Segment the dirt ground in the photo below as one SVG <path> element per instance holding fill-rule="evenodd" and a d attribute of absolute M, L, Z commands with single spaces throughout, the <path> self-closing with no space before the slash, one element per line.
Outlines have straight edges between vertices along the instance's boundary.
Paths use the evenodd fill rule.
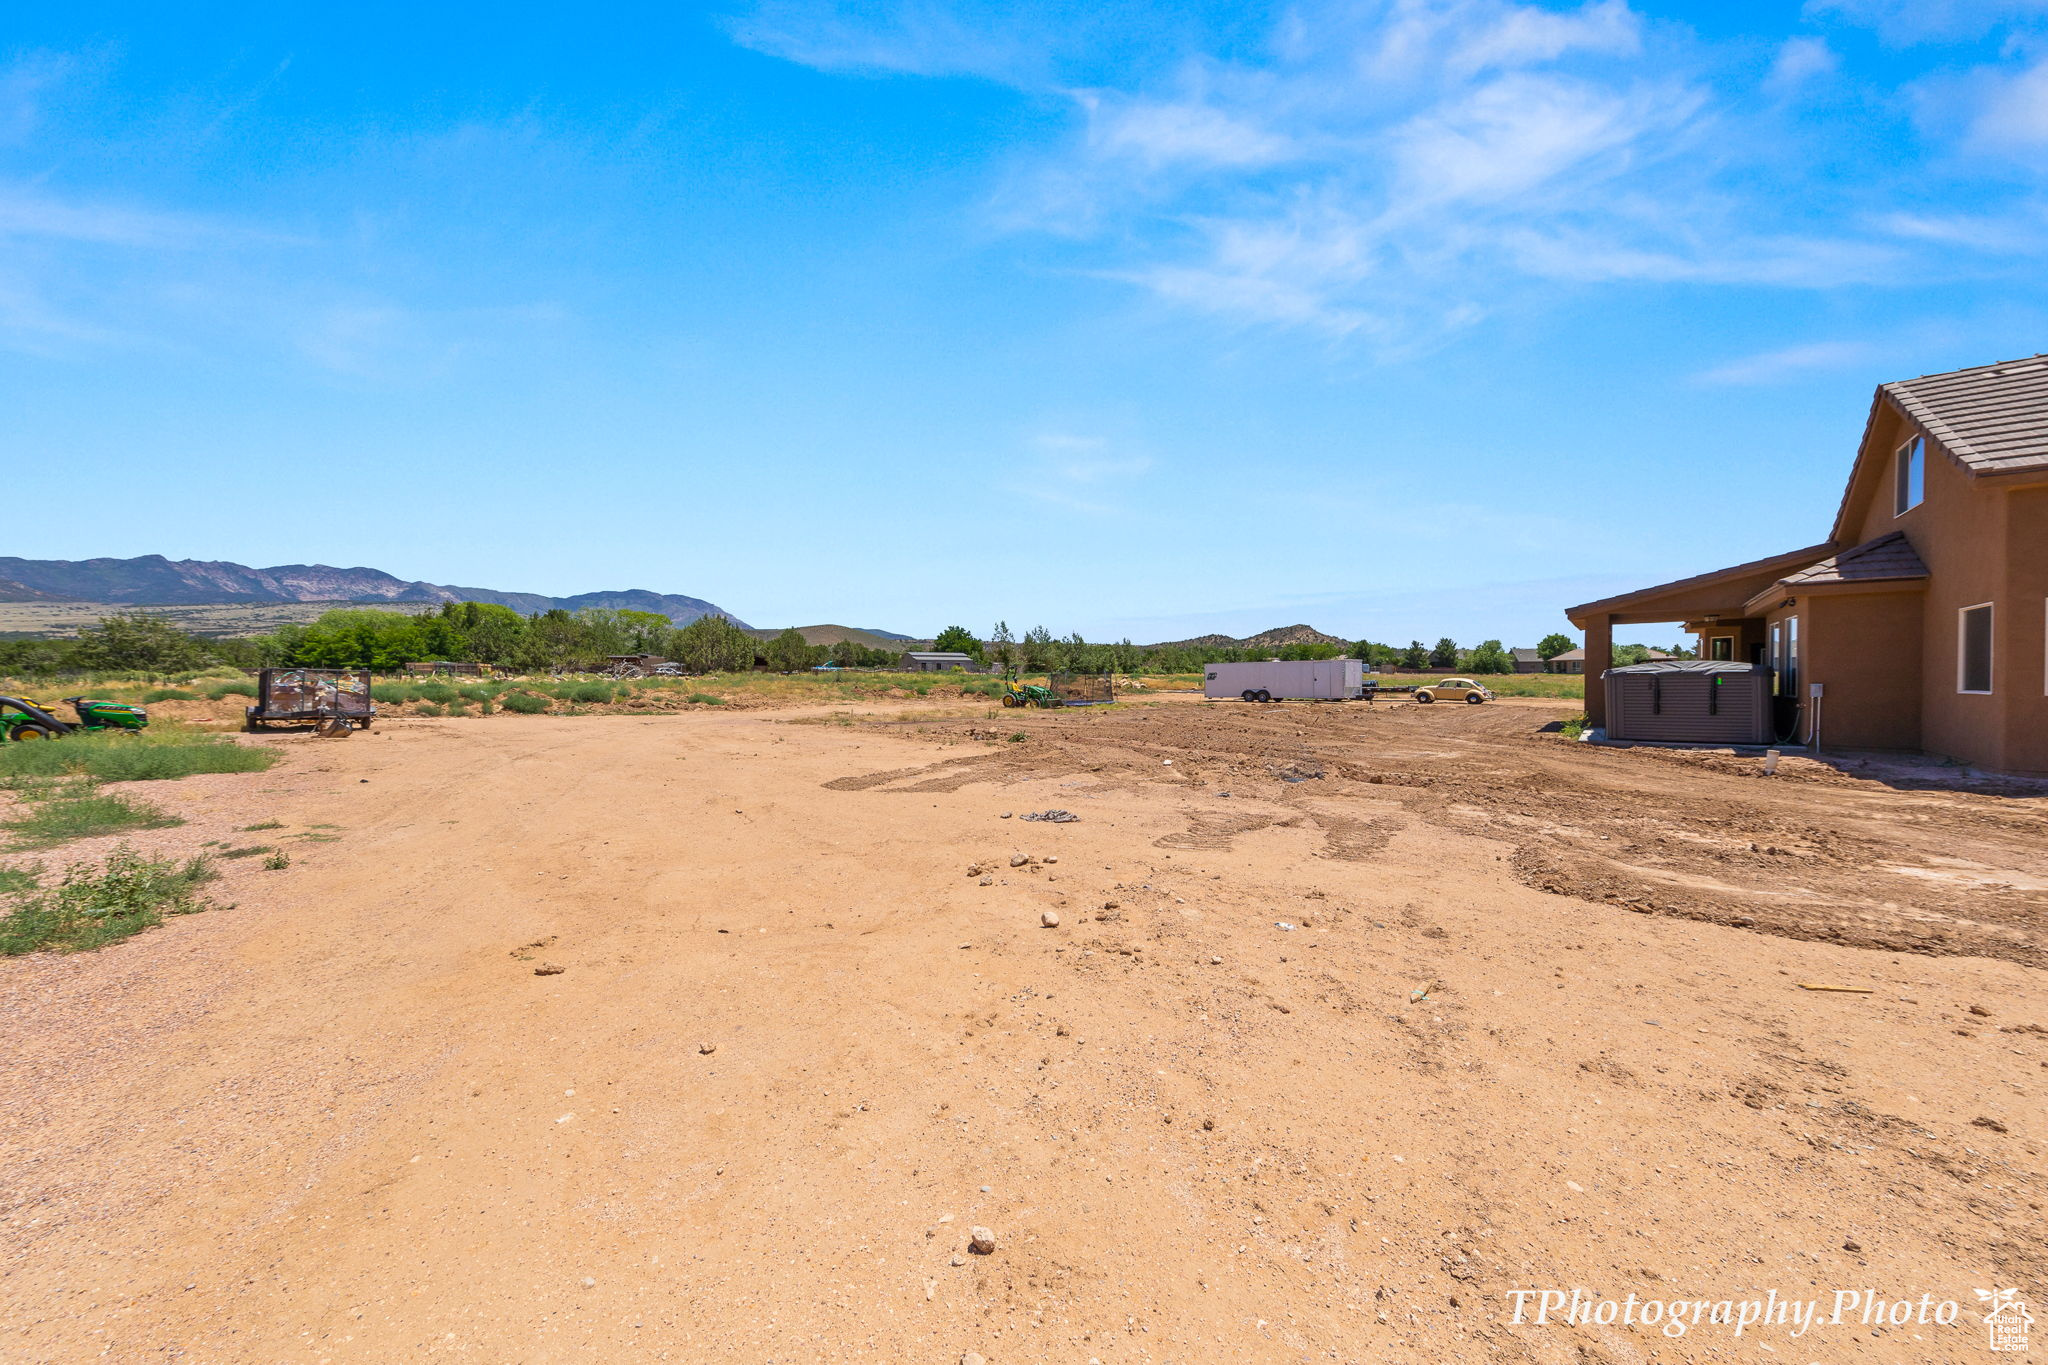
<path fill-rule="evenodd" d="M 2020 784 L 1957 790 L 1931 765 L 1811 763 L 1580 746 L 1545 731 L 1569 706 L 1209 706 L 1193 700 L 1049 714 L 892 703 L 848 711 L 403 721 L 343 742 L 277 737 L 288 758 L 270 773 L 147 785 L 190 823 L 147 838 L 179 853 L 269 819 L 296 861 L 282 873 L 229 863 L 220 908 L 95 954 L 0 961 L 0 1361 L 793 1361 L 1310 1362 L 1973 1361 L 1986 1350 L 1974 1289 L 2017 1285 L 2041 1315 L 2048 1064 L 2048 794 Z M 1516 1320 L 1516 1291 L 1580 1290 L 1594 1300 L 1821 1302 L 1816 1324 L 1655 1326 Z M 1961 1305 L 1956 1323 L 1827 1320 L 1838 1290 Z"/>

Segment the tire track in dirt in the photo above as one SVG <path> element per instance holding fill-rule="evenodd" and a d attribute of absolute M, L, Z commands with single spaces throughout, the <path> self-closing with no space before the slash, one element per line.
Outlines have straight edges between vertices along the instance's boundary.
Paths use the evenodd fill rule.
<path fill-rule="evenodd" d="M 1030 742 L 953 763 L 972 764 L 934 791 L 1000 777 L 1093 774 L 1104 788 L 1174 785 L 1197 797 L 1224 795 L 1291 806 L 1325 833 L 1324 858 L 1370 863 L 1401 826 L 1400 818 L 1336 809 L 1351 798 L 1396 804 L 1414 822 L 1511 844 L 1510 872 L 1523 884 L 1547 893 L 1784 937 L 1919 954 L 1980 956 L 2048 966 L 2048 877 L 2048 797 L 2025 785 L 1942 791 L 1927 780 L 1878 781 L 1802 759 L 1764 782 L 1757 759 L 1682 751 L 1595 749 L 1543 733 L 1548 708 L 1293 706 L 1254 709 L 1192 704 L 1157 706 L 1070 723 L 1060 712 L 1018 719 Z M 1155 841 L 1162 848 L 1221 852 L 1240 836 L 1286 820 L 1191 807 L 1185 828 Z M 911 775 L 902 773 L 850 781 L 874 786 Z"/>

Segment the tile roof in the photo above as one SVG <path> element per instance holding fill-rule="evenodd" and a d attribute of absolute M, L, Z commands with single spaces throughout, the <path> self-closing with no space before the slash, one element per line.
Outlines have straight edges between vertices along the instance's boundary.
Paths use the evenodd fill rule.
<path fill-rule="evenodd" d="M 2048 354 L 1885 384 L 1880 388 L 1963 465 L 1975 473 L 1996 473 L 2024 469 L 2048 468 Z"/>
<path fill-rule="evenodd" d="M 1530 648 L 1513 648 L 1508 651 L 1516 662 L 1542 662 L 1542 656 L 1538 650 Z"/>
<path fill-rule="evenodd" d="M 1929 572 L 1903 532 L 1891 532 L 1840 553 L 1779 580 L 1787 586 L 1798 587 L 1880 580 L 1926 578 Z"/>

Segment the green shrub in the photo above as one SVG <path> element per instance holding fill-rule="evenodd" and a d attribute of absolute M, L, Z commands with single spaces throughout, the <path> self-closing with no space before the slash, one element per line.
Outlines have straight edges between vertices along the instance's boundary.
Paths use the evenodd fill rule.
<path fill-rule="evenodd" d="M 89 791 L 85 793 L 61 795 L 34 804 L 0 826 L 14 836 L 16 847 L 42 847 L 77 839 L 139 829 L 163 828 L 184 823 L 182 819 L 128 798 Z"/>
<path fill-rule="evenodd" d="M 416 692 L 412 684 L 400 682 L 373 682 L 371 689 L 372 700 L 377 703 L 396 705 L 403 704 L 416 699 Z"/>
<path fill-rule="evenodd" d="M 149 690 L 143 693 L 140 700 L 144 705 L 170 701 L 186 701 L 200 699 L 198 693 L 172 688 L 158 688 Z"/>
<path fill-rule="evenodd" d="M 12 868 L 0 868 L 0 895 L 11 896 L 33 889 L 39 883 L 40 864 L 32 867 Z"/>
<path fill-rule="evenodd" d="M 698 692 L 690 695 L 687 700 L 692 703 L 711 705 L 724 705 L 724 698 L 715 695 Z"/>
<path fill-rule="evenodd" d="M 212 907 L 195 895 L 195 889 L 216 876 L 206 859 L 198 857 L 181 864 L 169 859 L 146 859 L 125 848 L 114 852 L 100 868 L 81 863 L 67 870 L 59 886 L 28 895 L 0 922 L 0 955 L 14 956 L 42 950 L 70 952 L 97 948 L 161 924 L 164 916 L 195 913 Z"/>
<path fill-rule="evenodd" d="M 290 866 L 291 859 L 288 854 L 282 851 L 275 851 L 264 861 L 263 866 L 266 870 L 284 870 Z"/>
<path fill-rule="evenodd" d="M 1583 714 L 1569 718 L 1561 723 L 1560 732 L 1566 739 L 1577 740 L 1582 736 L 1588 725 L 1588 717 Z"/>
<path fill-rule="evenodd" d="M 236 695 L 253 698 L 259 694 L 255 682 L 247 680 L 237 680 L 208 688 L 205 694 L 209 699 L 218 701 L 229 695 Z"/>
<path fill-rule="evenodd" d="M 228 848 L 221 850 L 218 856 L 228 859 L 236 859 L 256 856 L 268 853 L 274 852 L 274 846 L 262 845 L 254 845 L 242 847 Z"/>
<path fill-rule="evenodd" d="M 611 684 L 599 681 L 587 681 L 562 685 L 556 689 L 555 694 L 560 699 L 576 703 L 608 703 L 614 699 L 614 690 Z"/>
<path fill-rule="evenodd" d="M 467 714 L 466 702 L 459 696 L 447 703 L 446 711 L 449 716 L 463 716 Z"/>
<path fill-rule="evenodd" d="M 227 737 L 178 727 L 164 727 L 138 733 L 74 733 L 50 742 L 0 744 L 0 783 L 12 778 L 80 775 L 103 781 L 172 780 L 199 773 L 253 772 L 266 770 L 278 760 L 277 752 L 263 745 L 242 745 Z"/>
<path fill-rule="evenodd" d="M 505 709 L 521 714 L 536 714 L 548 711 L 552 701 L 547 697 L 524 691 L 508 693 L 502 697 L 501 702 Z"/>
<path fill-rule="evenodd" d="M 414 696 L 419 699 L 439 704 L 445 704 L 455 699 L 457 695 L 456 689 L 448 684 L 439 682 L 423 682 L 413 685 L 412 689 Z"/>
<path fill-rule="evenodd" d="M 421 701 L 417 707 L 417 714 L 429 717 L 440 717 L 443 713 L 443 709 L 438 705 L 429 701 Z"/>
<path fill-rule="evenodd" d="M 283 821 L 269 820 L 241 827 L 241 832 L 256 832 L 284 828 Z"/>

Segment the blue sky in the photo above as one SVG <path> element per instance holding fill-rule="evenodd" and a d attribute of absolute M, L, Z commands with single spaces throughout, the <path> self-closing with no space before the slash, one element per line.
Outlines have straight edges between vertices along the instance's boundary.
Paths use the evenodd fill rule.
<path fill-rule="evenodd" d="M 1259 4 L 768 3 L 721 6 L 13 6 L 0 33 L 0 452 L 37 491 L 8 517 L 5 553 L 36 557 L 136 555 L 373 565 L 412 578 L 562 594 L 630 585 L 709 597 L 759 625 L 837 621 L 924 634 L 952 621 L 1151 639 L 1304 621 L 1347 636 L 1536 640 L 1570 603 L 1820 540 L 1878 381 L 2048 350 L 2048 0 L 1814 0 L 1798 4 L 1521 4 L 1490 0 Z"/>

